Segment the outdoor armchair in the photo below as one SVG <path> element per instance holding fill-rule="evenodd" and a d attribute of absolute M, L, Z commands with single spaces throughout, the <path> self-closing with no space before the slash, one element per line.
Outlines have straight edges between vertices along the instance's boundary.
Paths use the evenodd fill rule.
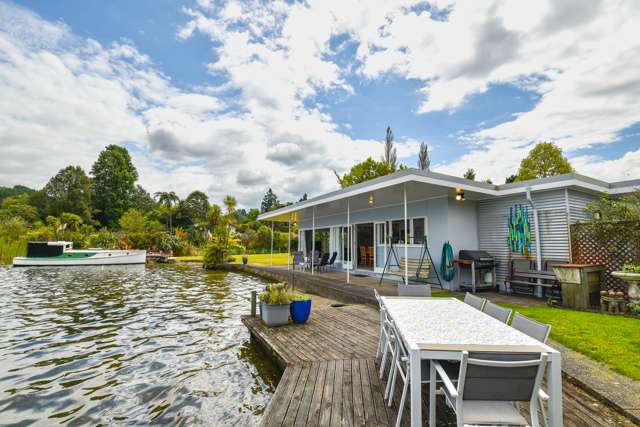
<path fill-rule="evenodd" d="M 486 303 L 486 299 L 479 297 L 468 292 L 465 294 L 464 303 L 465 303 L 477 309 L 478 310 L 482 311 L 483 308 L 485 303 Z"/>
<path fill-rule="evenodd" d="M 482 310 L 486 314 L 502 322 L 503 323 L 507 323 L 511 315 L 512 310 L 498 306 L 490 301 L 486 301 Z"/>
<path fill-rule="evenodd" d="M 545 344 L 551 331 L 551 325 L 541 323 L 535 320 L 531 319 L 516 312 L 513 317 L 511 325 L 512 327 L 537 340 Z"/>
<path fill-rule="evenodd" d="M 474 425 L 504 425 L 539 426 L 537 401 L 541 393 L 540 387 L 547 361 L 547 353 L 462 352 L 457 386 L 439 362 L 433 361 L 436 371 L 436 376 L 440 378 L 443 384 L 441 388 L 447 403 L 456 412 L 457 426 Z M 528 422 L 516 407 L 514 402 L 529 402 L 530 408 L 531 423 Z"/>

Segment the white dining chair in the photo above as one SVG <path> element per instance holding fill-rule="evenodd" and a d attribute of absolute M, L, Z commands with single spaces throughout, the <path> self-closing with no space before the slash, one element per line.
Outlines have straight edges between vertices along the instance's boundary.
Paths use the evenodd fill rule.
<path fill-rule="evenodd" d="M 547 361 L 547 353 L 528 353 L 468 352 L 463 350 L 457 384 L 456 386 L 439 361 L 432 361 L 436 369 L 436 374 L 442 381 L 441 390 L 445 396 L 446 402 L 455 411 L 458 427 L 470 425 L 507 425 L 539 427 L 537 401 L 541 392 L 540 388 Z M 517 408 L 513 402 L 529 402 L 531 423 L 527 421 Z"/>
<path fill-rule="evenodd" d="M 513 310 L 501 307 L 494 303 L 490 301 L 486 301 L 482 309 L 482 312 L 502 322 L 503 323 L 507 323 L 511 315 L 512 311 Z"/>
<path fill-rule="evenodd" d="M 513 317 L 511 324 L 512 327 L 537 340 L 543 343 L 546 343 L 551 330 L 551 325 L 542 323 L 516 312 Z"/>
<path fill-rule="evenodd" d="M 484 306 L 486 299 L 479 297 L 468 292 L 465 295 L 464 299 L 464 303 L 465 303 L 481 311 Z"/>

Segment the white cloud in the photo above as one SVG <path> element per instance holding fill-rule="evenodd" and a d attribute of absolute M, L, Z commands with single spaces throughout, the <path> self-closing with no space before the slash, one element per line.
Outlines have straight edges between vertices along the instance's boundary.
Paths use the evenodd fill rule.
<path fill-rule="evenodd" d="M 175 34 L 185 42 L 197 31 L 211 38 L 213 51 L 208 70 L 225 81 L 219 86 L 186 90 L 177 88 L 153 65 L 153 60 L 125 41 L 106 46 L 75 36 L 66 24 L 48 22 L 21 8 L 0 2 L 0 135 L 3 162 L 0 183 L 39 185 L 65 164 L 76 163 L 88 168 L 106 143 L 132 143 L 142 182 L 151 192 L 169 187 L 182 195 L 201 188 L 218 200 L 228 193 L 238 195 L 241 205 L 255 206 L 266 189 L 272 186 L 282 200 L 295 200 L 304 192 L 317 194 L 337 187 L 332 169 L 342 172 L 367 156 L 381 157 L 382 141 L 352 138 L 344 133 L 318 99 L 348 96 L 354 92 L 348 78 L 377 79 L 392 74 L 422 82 L 420 114 L 446 110 L 453 113 L 473 96 L 497 84 L 513 84 L 539 94 L 539 101 L 532 110 L 515 114 L 510 121 L 461 134 L 459 142 L 466 144 L 466 153 L 455 160 L 434 165 L 434 169 L 459 175 L 472 166 L 480 177 L 498 181 L 514 172 L 521 158 L 537 140 L 554 140 L 572 155 L 572 151 L 617 140 L 620 131 L 640 121 L 640 78 L 640 43 L 633 25 L 640 20 L 637 2 L 620 0 L 606 2 L 567 0 L 562 2 L 452 1 L 433 2 L 430 10 L 421 1 L 403 0 L 381 1 L 329 0 L 294 3 L 281 1 L 221 2 L 199 0 L 193 7 L 182 9 L 188 21 Z M 628 168 L 633 177 L 640 175 L 636 151 L 611 161 L 584 155 L 572 159 L 578 171 L 612 179 L 620 177 L 619 168 Z M 418 153 L 419 141 L 409 134 L 397 144 L 399 159 L 407 161 Z M 356 46 L 354 58 L 344 57 L 346 43 L 335 45 L 337 36 Z"/>

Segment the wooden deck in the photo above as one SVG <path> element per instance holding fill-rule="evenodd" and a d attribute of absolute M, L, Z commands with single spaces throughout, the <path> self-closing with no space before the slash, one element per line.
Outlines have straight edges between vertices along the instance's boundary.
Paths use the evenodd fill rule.
<path fill-rule="evenodd" d="M 379 426 L 394 425 L 398 408 L 400 385 L 396 386 L 394 404 L 390 409 L 383 400 L 385 382 L 379 379 L 375 355 L 377 346 L 378 312 L 372 307 L 361 305 L 348 305 L 341 307 L 327 307 L 315 310 L 306 325 L 290 325 L 277 328 L 266 327 L 259 318 L 246 316 L 242 319 L 254 338 L 260 342 L 282 368 L 284 372 L 276 391 L 262 419 L 262 426 Z M 568 381 L 563 381 L 564 401 L 564 418 L 566 426 L 633 426 L 633 423 Z M 453 413 L 445 406 L 443 400 L 439 397 L 437 409 L 439 426 L 456 425 Z M 402 425 L 409 425 L 409 410 L 406 406 Z M 424 405 L 428 402 L 428 387 L 423 385 Z M 423 405 L 423 417 L 427 417 L 428 409 Z M 426 418 L 422 424 L 427 425 Z"/>

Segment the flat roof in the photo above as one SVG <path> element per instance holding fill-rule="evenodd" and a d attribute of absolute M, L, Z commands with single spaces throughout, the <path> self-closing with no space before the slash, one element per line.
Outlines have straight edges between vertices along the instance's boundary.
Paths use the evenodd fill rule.
<path fill-rule="evenodd" d="M 593 192 L 614 194 L 629 193 L 640 187 L 640 179 L 622 181 L 611 183 L 575 173 L 564 174 L 550 177 L 498 185 L 486 183 L 440 173 L 410 168 L 334 191 L 330 192 L 278 209 L 260 214 L 257 218 L 261 220 L 268 219 L 285 218 L 285 216 L 303 209 L 377 190 L 408 182 L 415 182 L 436 185 L 449 188 L 459 188 L 464 191 L 471 191 L 491 197 L 500 197 L 522 193 L 528 189 L 533 192 L 553 189 L 573 187 Z"/>

